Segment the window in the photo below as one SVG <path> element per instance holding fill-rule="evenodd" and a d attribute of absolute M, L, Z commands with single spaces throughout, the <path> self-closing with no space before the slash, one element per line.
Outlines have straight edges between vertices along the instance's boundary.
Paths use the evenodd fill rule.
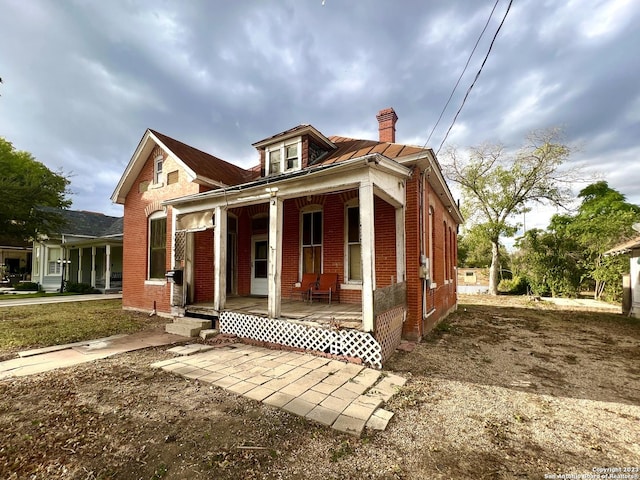
<path fill-rule="evenodd" d="M 165 275 L 166 257 L 166 217 L 159 214 L 153 214 L 149 220 L 149 279 L 164 279 Z"/>
<path fill-rule="evenodd" d="M 269 174 L 278 174 L 282 172 L 298 170 L 301 168 L 300 159 L 300 147 L 301 143 L 299 139 L 292 143 L 292 142 L 275 145 L 268 147 L 267 153 L 268 169 Z"/>
<path fill-rule="evenodd" d="M 61 265 L 58 261 L 62 258 L 61 248 L 47 248 L 48 252 L 47 275 L 61 275 Z"/>
<path fill-rule="evenodd" d="M 435 278 L 434 276 L 436 260 L 434 253 L 434 248 L 436 236 L 434 226 L 434 211 L 433 207 L 429 207 L 429 225 L 430 239 L 429 243 L 430 273 L 429 271 L 430 282 L 432 286 L 435 285 Z"/>
<path fill-rule="evenodd" d="M 443 247 L 444 261 L 443 263 L 444 281 L 445 284 L 449 277 L 448 274 L 449 251 L 448 244 L 447 231 L 447 227 L 446 222 L 443 221 Z"/>
<path fill-rule="evenodd" d="M 154 178 L 153 180 L 155 184 L 159 184 L 162 183 L 163 160 L 163 159 L 162 155 L 155 158 L 154 165 Z"/>
<path fill-rule="evenodd" d="M 269 154 L 269 159 L 270 165 L 269 170 L 270 174 L 275 174 L 280 173 L 281 169 L 281 153 L 279 149 L 278 150 L 270 151 Z"/>
<path fill-rule="evenodd" d="M 322 247 L 322 211 L 313 211 L 311 212 L 303 212 L 302 217 L 302 273 L 321 273 Z"/>
<path fill-rule="evenodd" d="M 348 281 L 362 282 L 361 239 L 359 206 L 355 206 L 347 206 L 346 213 L 346 249 L 347 257 L 346 266 L 347 268 L 346 277 Z"/>
<path fill-rule="evenodd" d="M 296 144 L 294 145 L 290 145 L 285 147 L 286 157 L 286 170 L 293 170 L 298 169 L 298 145 Z"/>

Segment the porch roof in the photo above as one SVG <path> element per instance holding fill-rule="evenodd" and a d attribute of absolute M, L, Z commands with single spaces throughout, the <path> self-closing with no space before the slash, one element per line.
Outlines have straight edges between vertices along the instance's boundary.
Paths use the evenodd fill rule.
<path fill-rule="evenodd" d="M 628 253 L 635 249 L 640 248 L 640 236 L 637 237 L 626 242 L 620 244 L 614 247 L 605 253 L 605 255 L 615 255 Z"/>

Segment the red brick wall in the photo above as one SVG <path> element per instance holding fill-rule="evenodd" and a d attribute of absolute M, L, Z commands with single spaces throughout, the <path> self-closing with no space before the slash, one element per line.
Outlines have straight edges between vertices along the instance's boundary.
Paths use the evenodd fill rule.
<path fill-rule="evenodd" d="M 214 298 L 214 247 L 213 230 L 207 230 L 194 233 L 194 252 L 197 263 L 194 274 L 194 302 L 212 302 Z"/>
<path fill-rule="evenodd" d="M 407 318 L 403 325 L 403 337 L 414 340 L 421 337 L 422 299 L 422 281 L 419 277 L 418 272 L 420 255 L 419 208 L 420 182 L 419 175 L 415 175 L 406 183 L 405 229 L 405 253 L 407 284 Z"/>
<path fill-rule="evenodd" d="M 198 185 L 188 182 L 185 174 L 173 159 L 167 157 L 160 147 L 156 147 L 149 156 L 126 197 L 124 208 L 123 271 L 123 307 L 127 308 L 151 311 L 155 305 L 159 313 L 169 314 L 170 310 L 170 284 L 154 285 L 146 284 L 148 268 L 148 212 L 161 210 L 160 203 L 163 200 L 198 192 Z M 163 156 L 163 172 L 165 176 L 165 185 L 158 188 L 152 187 L 154 160 L 159 154 Z M 168 207 L 167 214 L 167 235 L 166 270 L 171 268 L 171 233 L 172 211 Z M 166 186 L 166 174 L 179 169 L 179 182 Z M 141 192 L 139 188 L 141 182 L 149 182 L 148 190 Z"/>
<path fill-rule="evenodd" d="M 299 262 L 300 212 L 297 201 L 293 199 L 284 201 L 283 224 L 283 243 L 282 250 L 283 254 L 281 276 L 281 294 L 283 298 L 290 298 L 293 285 L 299 281 Z"/>
<path fill-rule="evenodd" d="M 376 288 L 381 288 L 389 286 L 397 281 L 396 254 L 395 217 L 395 208 L 378 197 L 374 197 L 374 204 L 375 232 L 375 254 L 376 276 Z"/>

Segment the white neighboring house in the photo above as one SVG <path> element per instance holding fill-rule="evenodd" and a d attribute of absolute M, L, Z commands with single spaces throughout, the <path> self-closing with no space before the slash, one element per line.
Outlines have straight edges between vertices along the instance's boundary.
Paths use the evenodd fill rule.
<path fill-rule="evenodd" d="M 635 317 L 640 318 L 640 236 L 616 246 L 605 253 L 609 255 L 628 254 L 630 258 L 630 277 L 628 281 L 623 281 L 624 294 L 623 301 L 623 313 Z"/>
<path fill-rule="evenodd" d="M 65 220 L 65 225 L 58 233 L 41 236 L 33 242 L 32 281 L 40 284 L 44 290 L 50 292 L 59 291 L 63 282 L 85 283 L 104 293 L 121 291 L 122 285 L 122 266 L 123 218 L 110 216 L 95 212 L 64 210 L 61 213 Z"/>

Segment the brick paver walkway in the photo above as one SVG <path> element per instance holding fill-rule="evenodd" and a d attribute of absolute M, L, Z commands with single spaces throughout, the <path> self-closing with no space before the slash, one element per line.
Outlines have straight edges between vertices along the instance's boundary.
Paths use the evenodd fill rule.
<path fill-rule="evenodd" d="M 202 351 L 200 345 L 177 347 L 173 351 L 178 354 L 187 354 L 200 349 L 199 353 L 188 356 L 182 356 L 155 363 L 153 367 L 218 386 L 234 393 L 271 405 L 350 434 L 360 435 L 365 426 L 383 431 L 394 414 L 381 408 L 406 382 L 405 378 L 358 365 L 296 352 L 278 351 L 242 344 L 234 344 L 223 347 Z"/>

